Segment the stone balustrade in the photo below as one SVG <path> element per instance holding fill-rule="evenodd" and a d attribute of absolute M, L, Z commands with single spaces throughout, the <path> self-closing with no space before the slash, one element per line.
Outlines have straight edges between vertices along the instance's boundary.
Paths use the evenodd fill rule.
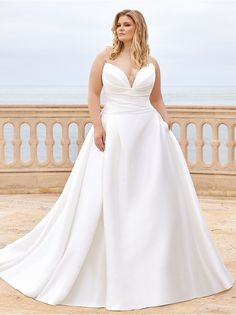
<path fill-rule="evenodd" d="M 63 188 L 78 153 L 91 124 L 87 105 L 38 105 L 26 106 L 0 105 L 0 193 L 50 192 L 60 192 Z M 199 194 L 208 195 L 236 196 L 236 106 L 166 106 L 172 122 L 172 129 L 180 145 L 185 157 L 196 188 Z"/>

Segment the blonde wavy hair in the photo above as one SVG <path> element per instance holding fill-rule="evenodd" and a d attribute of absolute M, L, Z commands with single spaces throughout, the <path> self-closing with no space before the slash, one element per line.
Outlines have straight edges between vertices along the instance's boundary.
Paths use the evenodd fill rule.
<path fill-rule="evenodd" d="M 135 24 L 136 27 L 131 46 L 131 60 L 136 64 L 138 68 L 142 68 L 142 67 L 147 65 L 149 57 L 150 51 L 148 40 L 148 34 L 147 25 L 145 20 L 141 12 L 137 10 L 131 10 L 127 9 L 121 11 L 117 13 L 114 19 L 111 30 L 113 34 L 112 47 L 109 56 L 109 60 L 114 60 L 120 53 L 124 45 L 123 42 L 118 39 L 117 32 L 117 25 L 118 21 L 121 16 L 125 15 L 131 18 Z"/>

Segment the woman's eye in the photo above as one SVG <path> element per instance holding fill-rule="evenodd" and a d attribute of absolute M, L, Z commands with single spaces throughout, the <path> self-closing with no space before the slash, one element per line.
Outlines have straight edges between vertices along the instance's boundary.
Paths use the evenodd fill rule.
<path fill-rule="evenodd" d="M 123 26 L 130 26 L 130 24 L 126 24 Z M 117 27 L 120 27 L 120 25 L 117 25 Z"/>

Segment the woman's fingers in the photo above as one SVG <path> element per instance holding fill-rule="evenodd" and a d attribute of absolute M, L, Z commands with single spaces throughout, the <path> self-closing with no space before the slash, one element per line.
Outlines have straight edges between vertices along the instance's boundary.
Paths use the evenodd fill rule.
<path fill-rule="evenodd" d="M 106 132 L 104 130 L 103 136 L 103 140 L 105 146 L 106 138 Z"/>
<path fill-rule="evenodd" d="M 98 128 L 96 129 L 95 130 L 94 141 L 96 146 L 97 146 L 100 151 L 104 151 L 105 149 L 106 134 L 104 129 L 102 128 Z"/>
<path fill-rule="evenodd" d="M 101 138 L 97 139 L 97 141 L 95 143 L 99 150 L 104 151 L 104 145 L 102 139 L 103 138 Z"/>
<path fill-rule="evenodd" d="M 104 151 L 105 149 L 105 140 L 104 142 L 103 137 L 98 138 L 95 142 L 95 143 L 99 150 Z"/>

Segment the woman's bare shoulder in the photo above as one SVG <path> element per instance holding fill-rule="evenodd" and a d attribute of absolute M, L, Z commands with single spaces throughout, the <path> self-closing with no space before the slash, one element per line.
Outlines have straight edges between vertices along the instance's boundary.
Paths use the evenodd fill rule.
<path fill-rule="evenodd" d="M 149 55 L 149 59 L 150 61 L 149 62 L 154 64 L 155 68 L 158 69 L 159 69 L 159 64 L 156 58 L 156 57 Z"/>
<path fill-rule="evenodd" d="M 96 56 L 95 60 L 96 58 L 96 60 L 104 63 L 105 62 L 108 60 L 108 57 L 112 48 L 111 46 L 105 46 L 104 48 L 100 50 Z"/>

